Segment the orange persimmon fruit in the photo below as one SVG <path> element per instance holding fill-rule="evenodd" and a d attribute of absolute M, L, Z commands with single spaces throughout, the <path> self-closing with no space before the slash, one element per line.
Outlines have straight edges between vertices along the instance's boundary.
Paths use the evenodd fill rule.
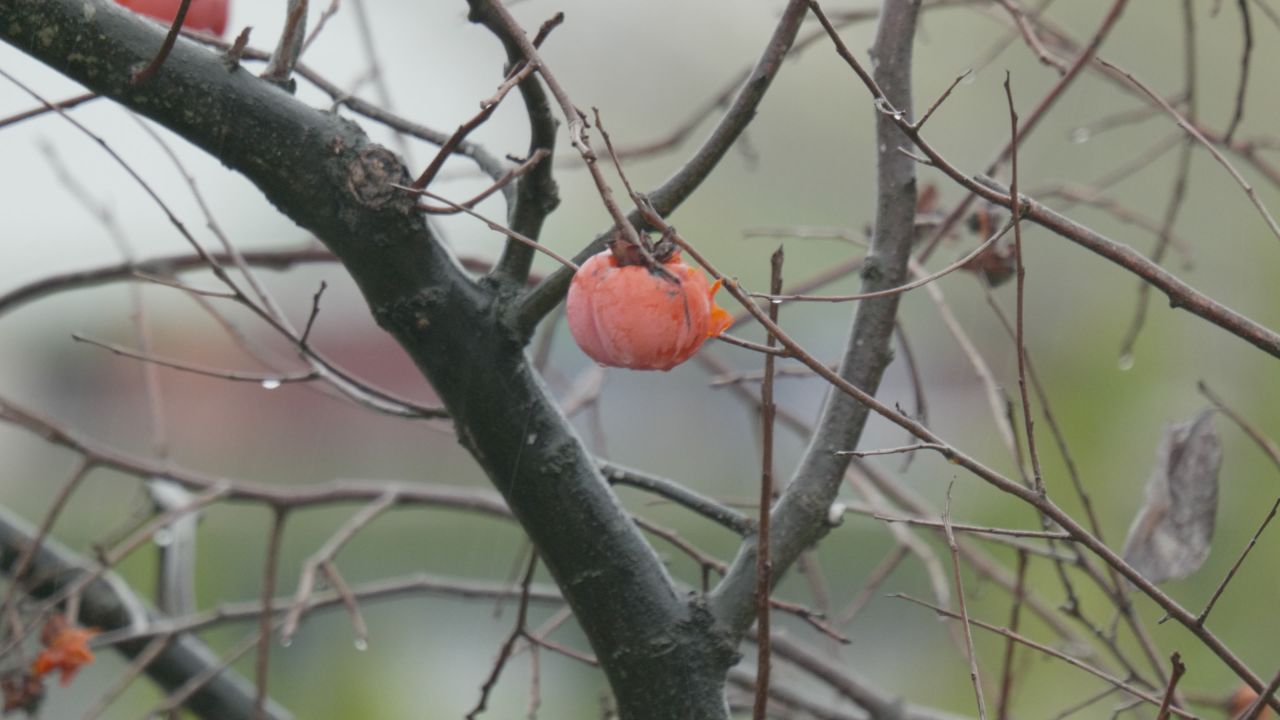
<path fill-rule="evenodd" d="M 94 656 L 87 644 L 89 639 L 98 634 L 98 630 L 74 626 L 58 613 L 48 619 L 41 631 L 41 643 L 45 646 L 32 664 L 31 673 L 35 678 L 41 678 L 45 675 L 56 670 L 61 672 L 60 684 L 64 686 L 69 684 L 81 667 L 93 661 Z"/>
<path fill-rule="evenodd" d="M 730 314 L 713 301 L 721 282 L 710 283 L 703 271 L 685 264 L 676 252 L 661 265 L 673 277 L 665 277 L 642 264 L 624 264 L 609 250 L 604 250 L 583 263 L 573 278 L 566 301 L 566 315 L 571 332 L 580 349 L 601 365 L 641 370 L 668 370 L 690 358 L 708 338 L 718 336 L 733 323 Z"/>
<path fill-rule="evenodd" d="M 186 29 L 210 31 L 220 36 L 224 33 L 227 24 L 229 0 L 191 0 L 183 25 Z M 116 0 L 117 3 L 136 12 L 171 24 L 181 4 L 180 0 Z"/>
<path fill-rule="evenodd" d="M 1227 702 L 1228 718 L 1238 718 L 1251 708 L 1258 698 L 1258 693 L 1247 685 L 1241 684 Z M 1259 720 L 1267 720 L 1273 716 L 1270 710 L 1264 708 L 1258 716 Z"/>

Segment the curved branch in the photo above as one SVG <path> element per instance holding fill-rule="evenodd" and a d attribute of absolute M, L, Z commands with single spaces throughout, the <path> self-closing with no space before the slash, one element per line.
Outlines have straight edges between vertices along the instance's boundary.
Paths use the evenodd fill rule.
<path fill-rule="evenodd" d="M 188 40 L 179 41 L 160 72 L 141 91 L 128 84 L 129 69 L 151 57 L 160 41 L 158 30 L 108 0 L 13 0 L 0 4 L 0 38 L 95 91 L 161 123 L 254 182 L 279 210 L 322 240 L 351 274 L 380 326 L 392 334 L 436 390 L 454 422 L 461 443 L 479 463 L 537 547 L 608 674 L 624 717 L 728 717 L 722 686 L 735 651 L 699 603 L 686 597 L 601 476 L 595 462 L 523 354 L 524 339 L 499 311 L 498 293 L 488 284 L 474 283 L 429 230 L 410 195 L 393 187 L 410 183 L 406 170 L 393 153 L 370 142 L 357 124 L 306 104 Z"/>
<path fill-rule="evenodd" d="M 110 631 L 164 620 L 152 613 L 121 579 L 110 572 L 87 587 L 81 597 L 80 616 L 86 625 Z M 232 670 L 224 670 L 191 695 L 184 706 L 199 717 L 211 720 L 250 720 L 257 717 L 254 712 L 255 692 L 253 685 Z M 206 644 L 193 635 L 179 633 L 146 665 L 145 674 L 167 691 L 175 690 L 191 677 L 219 666 L 221 661 Z M 33 556 L 25 577 L 45 579 L 26 590 L 34 597 L 47 598 L 92 570 L 88 564 L 47 537 Z M 35 530 L 0 506 L 0 571 L 11 573 L 15 562 L 35 539 Z M 148 648 L 147 637 L 112 646 L 126 658 L 136 658 Z M 268 720 L 287 720 L 293 716 L 283 708 L 269 701 L 264 714 Z"/>
<path fill-rule="evenodd" d="M 869 407 L 846 394 L 832 391 L 828 395 L 818 426 L 792 479 L 773 511 L 770 547 L 775 583 L 804 550 L 831 528 L 826 515 L 839 490 L 850 459 L 836 451 L 855 447 L 868 417 Z M 874 238 L 864 262 L 862 293 L 903 285 L 915 233 L 916 185 L 914 161 L 898 150 L 911 143 L 889 116 L 876 113 L 876 145 L 878 149 L 878 196 Z M 862 301 L 856 310 L 853 326 L 839 371 L 841 378 L 873 395 L 892 357 L 891 342 L 900 294 Z M 911 114 L 911 61 L 918 5 L 914 0 L 885 0 L 871 52 L 875 68 L 875 80 L 898 110 Z M 711 597 L 714 613 L 736 634 L 744 632 L 751 623 L 754 604 L 756 546 L 750 538 L 742 546 L 728 573 Z"/>
<path fill-rule="evenodd" d="M 559 204 L 558 187 L 552 174 L 557 123 L 542 83 L 535 73 L 519 83 L 519 88 L 530 124 L 529 158 L 544 150 L 548 157 L 518 182 L 514 193 L 509 196 L 508 223 L 511 230 L 533 239 L 538 239 L 544 220 Z M 534 256 L 532 248 L 508 240 L 494 270 L 494 275 L 521 282 L 528 276 Z M 502 42 L 512 68 L 524 59 L 523 51 L 494 15 L 489 4 L 471 0 L 470 19 L 483 25 Z M 542 27 L 540 38 L 564 17 L 562 12 Z"/>

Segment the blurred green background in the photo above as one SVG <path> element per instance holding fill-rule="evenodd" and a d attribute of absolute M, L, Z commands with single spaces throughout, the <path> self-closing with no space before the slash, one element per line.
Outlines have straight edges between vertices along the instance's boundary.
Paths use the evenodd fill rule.
<path fill-rule="evenodd" d="M 1169 308 L 1156 293 L 1129 369 L 1119 350 L 1137 298 L 1137 279 L 1055 235 L 1025 227 L 1027 342 L 1111 545 L 1118 548 L 1138 506 L 1163 428 L 1205 407 L 1195 382 L 1204 380 L 1267 434 L 1280 435 L 1280 390 L 1275 359 L 1216 328 Z M 672 221 L 728 274 L 763 289 L 776 240 L 743 236 L 752 227 L 809 225 L 867 229 L 874 214 L 873 110 L 866 92 L 823 40 L 787 62 L 746 137 Z M 444 424 L 395 421 L 291 385 L 272 390 L 161 370 L 173 458 L 184 466 L 239 479 L 288 485 L 365 477 L 484 488 L 486 482 Z M 545 59 L 579 106 L 599 108 L 616 143 L 627 147 L 664 137 L 759 55 L 782 2 L 526 0 L 512 9 L 530 29 L 561 9 L 567 17 L 543 48 Z M 514 605 L 416 596 L 366 605 L 370 648 L 360 653 L 342 610 L 311 616 L 293 645 L 272 650 L 271 694 L 302 718 L 457 718 L 470 709 L 514 616 Z M 44 276 L 118 260 L 102 224 L 71 199 L 51 167 L 46 144 L 107 207 L 142 257 L 185 251 L 184 241 L 123 171 L 61 119 L 47 116 L 0 132 L 1 291 Z M 40 409 L 90 437 L 145 455 L 152 437 L 138 364 L 70 340 L 73 332 L 134 346 L 127 290 L 119 285 L 63 294 L 0 318 L 0 396 Z M 680 480 L 700 492 L 749 503 L 760 474 L 756 416 L 694 361 L 667 374 L 607 371 L 597 426 L 579 415 L 583 434 L 611 459 Z M 1011 32 L 994 2 L 926 12 L 915 48 L 915 102 L 924 107 L 965 69 L 975 69 L 928 124 L 925 135 L 955 166 L 977 173 L 1006 141 L 1005 71 L 1024 117 L 1058 77 L 1017 42 L 978 66 Z M 465 20 L 465 3 L 367 0 L 384 75 L 398 114 L 447 132 L 471 116 L 500 80 L 504 55 L 490 34 Z M 1198 147 L 1176 230 L 1190 245 L 1193 267 L 1169 266 L 1192 285 L 1270 328 L 1280 327 L 1279 243 L 1226 171 Z M 975 715 L 966 666 L 944 623 L 887 592 L 931 593 L 919 561 L 909 557 L 846 630 L 854 642 L 838 652 L 848 665 L 911 701 Z M 350 583 L 417 571 L 501 581 L 508 578 L 524 542 L 513 524 L 434 510 L 404 509 L 382 516 L 340 553 L 337 563 Z M 1165 115 L 1101 133 L 1081 129 L 1142 104 L 1095 74 L 1085 73 L 1025 144 L 1020 156 L 1022 189 L 1094 182 L 1176 131 Z M 330 284 L 312 339 L 321 350 L 378 384 L 430 402 L 431 392 L 372 319 L 338 266 L 262 274 L 294 321 L 304 323 L 318 282 Z M 934 431 L 1002 472 L 1013 473 L 977 378 L 924 293 L 904 298 L 901 317 L 920 363 Z M 1277 470 L 1235 426 L 1218 418 L 1224 448 L 1217 535 L 1205 567 L 1165 590 L 1193 611 L 1202 606 L 1278 495 Z M 1266 534 L 1216 608 L 1208 625 L 1264 678 L 1280 664 L 1278 542 Z M 201 529 L 199 592 L 202 607 L 258 597 L 269 514 L 261 508 L 226 504 L 208 512 Z M 1101 53 L 1168 96 L 1183 87 L 1182 19 L 1178 2 L 1132 1 Z M 242 249 L 278 247 L 308 240 L 249 184 L 169 135 L 207 195 L 218 221 Z M 1233 111 L 1242 34 L 1236 7 L 1196 1 L 1198 113 L 1206 126 L 1223 129 Z M 160 354 L 231 369 L 256 369 L 208 316 L 171 288 L 143 289 Z M 156 186 L 203 242 L 213 243 L 189 191 L 153 141 L 119 107 L 97 101 L 73 111 Z M 118 536 L 149 509 L 137 481 L 99 470 L 76 495 L 54 535 L 81 552 Z M 75 459 L 17 428 L 0 425 L 0 503 L 40 518 Z M 950 482 L 957 520 L 1029 528 L 1038 521 L 1025 507 L 935 457 L 918 457 L 899 480 L 940 507 Z M 894 545 L 882 522 L 852 515 L 817 550 L 835 609 L 844 606 Z M 1054 660 L 1023 652 L 1014 703 L 1018 718 L 1048 717 L 1104 688 L 1099 682 Z M 542 237 L 556 251 L 572 254 L 609 223 L 562 134 L 557 177 L 563 201 Z M 971 274 L 955 273 L 938 284 L 1011 398 L 1017 393 L 1015 352 Z M 1255 11 L 1253 73 L 1240 138 L 1278 135 L 1280 29 Z M 541 717 L 598 718 L 606 686 L 598 672 L 543 652 Z M 1234 676 L 1193 638 L 1142 599 L 1136 606 L 1163 654 L 1179 651 L 1190 669 L 1182 688 L 1222 696 L 1236 687 Z M 346 3 L 304 60 L 339 85 L 354 87 L 368 68 Z M 787 304 L 783 324 L 819 358 L 836 359 L 852 313 L 848 305 Z M 282 593 L 292 593 L 300 565 L 356 507 L 297 512 L 289 521 L 282 561 Z M 1158 222 L 1171 195 L 1177 152 L 1169 152 L 1106 196 Z M 623 490 L 628 505 L 708 551 L 731 558 L 736 539 L 678 509 Z M 51 692 L 44 717 L 77 717 L 124 669 L 108 651 L 68 689 Z M 787 240 L 786 277 L 798 281 L 861 251 L 840 241 Z M 473 137 L 499 155 L 526 151 L 523 109 L 514 96 Z M 490 702 L 489 718 L 521 717 L 531 696 L 528 654 L 512 660 Z M 471 219 L 440 220 L 445 239 L 461 255 L 495 258 L 503 239 Z M 653 187 L 678 167 L 714 123 L 708 118 L 675 150 L 626 167 L 639 188 Z M 1080 39 L 1092 34 L 1111 1 L 1058 0 L 1046 15 Z M 0 64 L 53 99 L 76 93 L 76 86 L 2 46 Z M 271 47 L 284 13 L 277 3 L 238 3 L 231 27 L 254 26 L 253 45 Z M 548 380 L 559 393 L 590 364 L 562 329 L 554 336 Z M 1155 236 L 1099 210 L 1079 207 L 1070 216 L 1145 253 Z M 1043 421 L 1036 422 L 1049 492 L 1066 508 L 1080 510 Z M 779 380 L 780 403 L 804 419 L 816 415 L 824 388 L 812 379 Z M 1008 596 L 966 574 L 971 614 L 1003 625 Z M 462 199 L 485 185 L 465 162 L 450 162 L 437 190 Z M 159 699 L 141 681 L 107 715 L 136 718 Z M 1051 564 L 1035 561 L 1028 582 L 1053 605 L 1065 599 Z M 995 689 L 1003 641 L 978 631 L 982 672 Z M 1104 629 L 1116 619 L 1104 599 L 1079 580 L 1084 614 Z M 759 356 L 715 342 L 703 350 L 740 371 L 759 368 Z M 909 378 L 895 362 L 878 395 L 911 408 Z M 147 548 L 121 566 L 125 577 L 147 592 L 155 573 Z M 903 432 L 873 418 L 861 447 L 901 445 Z M 696 585 L 698 570 L 684 555 L 657 540 L 675 575 Z M 803 448 L 801 438 L 780 434 L 778 472 L 786 477 Z M 1266 205 L 1280 212 L 1280 191 L 1235 159 Z M 920 181 L 937 185 L 945 209 L 963 195 L 940 174 L 922 168 Z M 239 624 L 205 634 L 214 648 L 227 649 L 252 628 Z M 0 89 L 0 117 L 33 105 L 10 85 Z M 931 261 L 940 268 L 976 243 L 963 232 Z M 243 313 L 227 309 L 259 344 L 287 350 Z M 863 22 L 842 33 L 864 59 L 874 26 Z M 778 595 L 811 603 L 809 585 L 793 575 Z M 777 677 L 835 700 L 799 673 L 783 666 Z M 409 165 L 420 169 L 434 150 L 411 142 Z M 586 651 L 580 632 L 568 625 L 553 638 Z M 1076 715 L 1107 718 L 1117 702 L 1113 697 Z M 302 83 L 298 96 L 323 107 L 329 100 Z M 1045 627 L 1026 619 L 1025 632 L 1049 641 Z M 796 624 L 792 635 L 823 644 L 811 630 Z M 491 199 L 481 211 L 500 219 L 501 202 Z M 1012 283 L 995 295 L 1011 311 Z M 375 137 L 393 143 L 385 129 L 364 122 Z M 213 288 L 213 279 L 193 273 L 191 283 Z M 875 463 L 897 474 L 899 457 Z M 828 289 L 853 292 L 852 278 Z M 945 563 L 945 546 L 925 533 Z M 756 328 L 734 332 L 761 341 Z M 251 656 L 236 667 L 252 675 Z"/>

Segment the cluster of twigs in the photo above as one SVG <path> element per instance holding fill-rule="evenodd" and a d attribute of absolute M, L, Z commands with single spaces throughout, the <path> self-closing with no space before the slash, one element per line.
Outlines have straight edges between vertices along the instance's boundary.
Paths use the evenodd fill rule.
<path fill-rule="evenodd" d="M 1238 2 L 1245 35 L 1234 111 L 1221 132 L 1202 122 L 1197 105 L 1194 6 L 1184 1 L 1185 88 L 1169 99 L 1099 53 L 1128 3 L 1114 0 L 1090 37 L 1078 41 L 1040 12 L 1000 0 L 997 18 L 1009 27 L 1000 47 L 1019 41 L 1059 79 L 1022 115 L 1011 78 L 1004 80 L 1010 138 L 978 174 L 955 165 L 925 136 L 925 125 L 960 83 L 962 75 L 919 117 L 897 104 L 840 36 L 842 27 L 877 18 L 874 12 L 827 13 L 816 1 L 790 2 L 757 66 L 727 86 L 665 138 L 616 149 L 600 119 L 579 109 L 538 52 L 565 16 L 548 19 L 532 39 L 499 1 L 471 0 L 472 15 L 504 43 L 510 64 L 496 91 L 451 134 L 428 128 L 393 113 L 384 87 L 380 104 L 362 100 L 310 70 L 300 57 L 337 8 L 336 1 L 304 42 L 305 3 L 293 2 L 275 53 L 195 37 L 228 53 L 232 62 L 268 62 L 264 77 L 285 85 L 295 75 L 331 96 L 342 107 L 439 149 L 414 182 L 389 189 L 418 196 L 424 214 L 467 214 L 508 239 L 499 260 L 469 259 L 468 268 L 521 290 L 507 315 L 522 335 L 531 337 L 560 301 L 576 264 L 616 236 L 648 253 L 647 230 L 658 231 L 720 281 L 742 308 L 739 319 L 764 328 L 765 344 L 727 339 L 763 355 L 763 373 L 734 373 L 713 351 L 698 358 L 717 380 L 761 415 L 762 483 L 754 517 L 667 479 L 601 461 L 603 477 L 681 506 L 742 538 L 740 558 L 730 563 L 637 514 L 634 523 L 692 560 L 702 577 L 688 581 L 727 625 L 757 644 L 756 669 L 734 668 L 729 684 L 748 693 L 754 718 L 803 714 L 825 718 L 901 716 L 898 699 L 816 648 L 846 643 L 845 630 L 908 558 L 924 566 L 934 598 L 898 596 L 957 622 L 956 642 L 967 661 L 978 716 L 1011 717 L 1022 647 L 1097 677 L 1106 689 L 1058 715 L 1064 717 L 1110 698 L 1153 708 L 1157 717 L 1195 717 L 1181 683 L 1189 672 L 1176 651 L 1168 661 L 1134 604 L 1135 594 L 1160 609 L 1259 696 L 1239 713 L 1249 720 L 1280 704 L 1274 695 L 1280 680 L 1252 670 L 1206 620 L 1280 506 L 1278 499 L 1202 610 L 1194 611 L 1147 579 L 1109 545 L 1027 345 L 1023 233 L 1030 222 L 1101 256 L 1142 280 L 1132 326 L 1122 343 L 1122 357 L 1134 352 L 1153 286 L 1178 307 L 1279 358 L 1280 335 L 1189 285 L 1161 265 L 1171 248 L 1190 258 L 1190 242 L 1174 231 L 1196 149 L 1204 149 L 1226 172 L 1278 239 L 1280 225 L 1236 163 L 1279 188 L 1280 170 L 1261 152 L 1280 143 L 1265 137 L 1241 138 L 1254 40 L 1249 0 Z M 531 549 L 519 583 L 487 583 L 415 575 L 352 585 L 338 568 L 340 550 L 393 508 L 427 507 L 515 520 L 500 495 L 414 482 L 332 482 L 286 487 L 202 474 L 171 462 L 161 368 L 272 388 L 292 383 L 372 411 L 412 421 L 448 422 L 448 412 L 381 389 L 341 366 L 311 340 L 326 286 L 319 286 L 300 330 L 270 293 L 258 273 L 335 260 L 312 245 L 243 254 L 223 231 L 178 156 L 170 153 L 220 247 L 207 249 L 138 170 L 70 112 L 93 94 L 52 101 L 21 85 L 41 105 L 0 121 L 0 128 L 50 113 L 101 145 L 155 203 L 192 251 L 150 260 L 137 257 L 116 221 L 70 173 L 61 174 L 64 187 L 116 242 L 123 262 L 40 279 L 0 295 L 0 316 L 45 297 L 90 286 L 130 282 L 135 341 L 131 346 L 76 335 L 77 340 L 138 362 L 150 410 L 151 455 L 131 454 L 87 438 L 68 425 L 0 396 L 0 418 L 78 457 L 36 530 L 0 514 L 9 587 L 3 603 L 5 631 L 0 657 L 16 658 L 50 614 L 61 611 L 105 630 L 98 645 L 125 649 L 135 660 L 87 717 L 97 717 L 134 679 L 171 660 L 171 649 L 213 626 L 257 621 L 233 650 L 173 685 L 153 715 L 229 701 L 234 717 L 285 717 L 268 697 L 273 637 L 288 644 L 311 612 L 344 607 L 358 647 L 370 642 L 363 607 L 377 600 L 415 593 L 516 600 L 519 611 L 468 717 L 482 713 L 510 658 L 527 650 L 534 673 L 528 715 L 540 708 L 540 650 L 596 666 L 595 656 L 549 637 L 571 617 L 558 591 L 533 583 L 540 556 Z M 880 152 L 937 171 L 960 191 L 960 199 L 929 223 L 911 224 L 905 281 L 852 295 L 814 295 L 815 290 L 864 269 L 862 257 L 784 288 L 781 250 L 775 257 L 769 292 L 750 292 L 664 220 L 728 151 L 754 113 L 785 56 L 826 43 L 845 61 L 877 117 L 903 141 Z M 911 367 L 917 409 L 911 413 L 876 398 L 875 389 L 809 352 L 778 320 L 780 303 L 891 300 L 923 289 L 981 383 L 1014 476 L 1000 472 L 945 439 L 928 421 L 923 387 L 895 306 L 887 312 Z M 153 612 L 111 573 L 122 560 L 217 503 L 250 502 L 273 511 L 259 599 L 210 608 L 162 607 Z M 1059 185 L 1026 192 L 1019 179 L 1019 147 L 1081 77 L 1099 77 L 1142 103 L 1140 107 L 1080 129 L 1090 135 L 1162 115 L 1178 128 L 1128 165 L 1085 187 Z M 908 445 L 876 449 L 839 448 L 836 477 L 776 482 L 773 455 L 775 425 L 808 438 L 821 432 L 774 400 L 775 385 L 787 376 L 814 377 L 909 433 Z M 59 550 L 49 535 L 69 500 L 96 473 L 107 470 L 178 485 L 186 495 L 89 561 Z M 868 458 L 929 450 L 1035 510 L 1039 529 L 1015 529 L 960 522 L 952 518 L 950 489 L 941 511 L 914 494 Z M 1018 399 L 1010 402 L 983 352 L 956 319 L 937 281 L 994 256 L 1010 232 L 1014 240 L 1002 257 L 1016 284 L 1011 318 L 983 275 L 974 272 L 1016 355 Z M 537 240 L 554 191 L 551 176 L 555 125 L 548 89 L 613 224 L 571 260 Z M 141 285 L 157 286 L 189 298 L 265 370 L 231 370 L 155 353 Z M 873 516 L 893 538 L 893 547 L 843 608 L 833 608 L 812 543 L 849 515 Z M 285 592 L 280 552 L 288 521 L 297 513 L 337 504 L 359 506 L 304 562 L 292 593 Z M 727 104 L 710 137 L 668 184 L 642 195 L 627 182 L 622 161 L 675 150 L 702 121 Z M 526 157 L 504 162 L 468 139 L 518 87 L 529 115 L 532 148 Z M 1158 221 L 1109 197 L 1106 191 L 1176 147 L 1180 154 L 1167 208 Z M 1148 257 L 1051 209 L 1035 197 L 1089 205 L 1156 236 Z M 974 249 L 935 270 L 925 265 L 980 202 L 1009 214 Z M 965 572 L 1002 589 L 1010 598 L 1010 617 L 1003 626 L 973 617 L 965 593 Z M 492 181 L 484 190 L 460 202 L 431 187 L 448 161 L 465 157 Z M 593 367 L 565 384 L 565 414 L 596 411 L 603 371 Z M 1280 467 L 1280 448 L 1203 384 L 1201 391 Z M 630 212 L 616 201 L 591 143 L 590 131 L 599 131 L 626 187 Z M 240 307 L 290 348 L 285 359 L 267 352 L 226 311 Z M 973 639 L 978 630 L 1004 639 L 998 681 L 985 676 Z M 1063 460 L 1069 485 L 1046 474 L 1037 441 L 1037 411 Z M 793 509 L 812 484 L 833 482 L 842 499 L 821 507 L 817 521 Z M 780 662 L 833 689 L 842 702 L 819 702 L 772 669 Z M 812 591 L 804 604 L 772 597 L 776 581 L 795 565 Z M 215 684 L 239 655 L 257 652 L 253 685 Z M 159 72 L 178 37 L 186 0 L 154 61 L 132 78 L 141 85 Z M 798 617 L 816 632 L 812 643 L 775 630 L 769 620 L 774 610 Z M 1118 626 L 1111 629 L 1082 607 L 1083 584 L 1105 598 Z M 1051 590 L 1028 585 L 1033 563 L 1051 564 L 1059 585 Z M 498 195 L 508 203 L 507 222 L 494 221 L 476 209 Z M 543 627 L 531 629 L 528 610 L 534 602 L 559 608 Z M 858 232 L 773 228 L 771 236 L 833 234 L 861 242 Z M 543 277 L 531 273 L 533 252 L 543 252 L 561 266 Z M 946 717 L 908 696 L 907 718 Z M 1055 638 L 1040 642 L 1022 627 L 1034 615 Z M 919 4 L 929 12 L 980 3 L 936 0 Z M 371 79 L 381 76 L 368 32 L 363 33 Z M 547 327 L 534 354 L 543 370 L 552 331 Z M 185 278 L 192 270 L 208 273 L 217 287 L 203 288 Z M 1067 494 L 1085 510 L 1082 520 L 1062 509 Z M 818 25 L 797 39 L 794 32 L 809 12 Z M 99 611 L 114 600 L 130 608 L 124 616 Z M 1013 570 L 990 547 L 1013 550 Z M 923 210 L 912 194 L 907 214 Z"/>

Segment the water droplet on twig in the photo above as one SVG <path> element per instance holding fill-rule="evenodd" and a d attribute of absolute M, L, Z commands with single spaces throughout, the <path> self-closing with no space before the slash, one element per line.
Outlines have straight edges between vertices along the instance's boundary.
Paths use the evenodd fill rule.
<path fill-rule="evenodd" d="M 261 386 L 267 390 L 273 390 L 281 387 L 282 381 L 275 378 L 268 378 L 261 381 Z"/>

